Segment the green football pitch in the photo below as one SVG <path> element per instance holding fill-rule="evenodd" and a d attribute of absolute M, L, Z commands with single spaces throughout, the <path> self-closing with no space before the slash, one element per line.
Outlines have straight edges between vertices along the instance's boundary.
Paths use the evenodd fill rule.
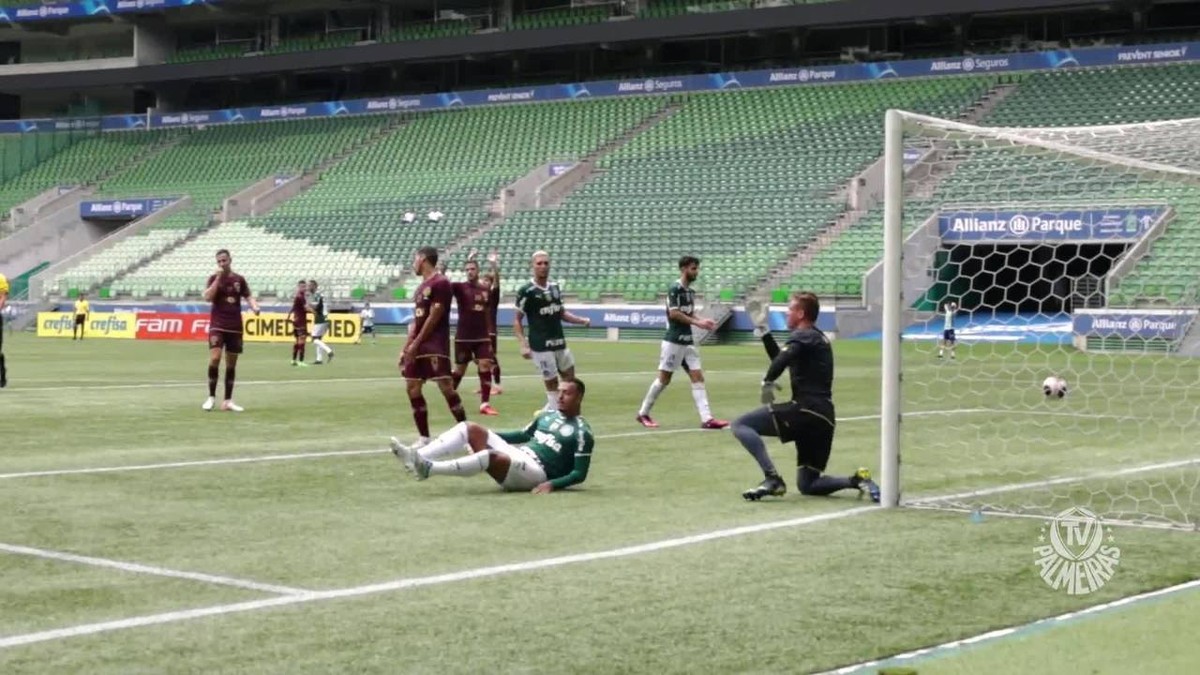
<path fill-rule="evenodd" d="M 597 436 L 591 475 L 581 489 L 541 496 L 501 493 L 487 477 L 413 480 L 386 450 L 388 435 L 415 436 L 395 361 L 399 342 L 339 347 L 334 364 L 301 370 L 288 366 L 289 345 L 249 345 L 239 368 L 236 398 L 246 413 L 204 412 L 204 344 L 44 340 L 22 334 L 5 338 L 11 382 L 0 394 L 0 672 L 767 673 L 824 671 L 875 660 L 928 672 L 1192 672 L 1200 654 L 1193 634 L 1200 593 L 1183 584 L 1200 578 L 1200 534 L 1139 527 L 1110 527 L 1121 561 L 1108 583 L 1086 595 L 1071 595 L 1045 584 L 1035 563 L 1043 519 L 908 508 L 883 510 L 847 492 L 827 499 L 799 496 L 749 504 L 739 494 L 762 478 L 754 462 L 726 431 L 702 431 L 682 373 L 654 407 L 661 428 L 646 431 L 633 420 L 657 361 L 658 343 L 572 342 L 580 376 L 589 384 L 583 410 Z M 1096 414 L 1097 395 L 1080 393 L 1047 416 L 1011 414 L 1045 404 L 1033 381 L 1048 365 L 1017 347 L 960 348 L 960 363 L 937 363 L 925 347 L 910 346 L 905 369 L 915 395 L 906 400 L 904 494 L 935 505 L 943 496 L 1002 486 L 986 501 L 1004 506 L 1003 485 L 1022 483 L 1011 503 L 1058 508 L 1072 502 L 1109 511 L 1120 498 L 1177 522 L 1198 519 L 1194 464 L 1158 469 L 1152 481 L 1091 489 L 1091 470 L 1147 467 L 1196 458 L 1197 429 L 1163 391 L 1134 389 L 1141 368 L 1171 368 L 1176 389 L 1198 385 L 1195 364 L 1090 363 L 1086 379 L 1116 372 L 1130 403 L 1111 416 Z M 879 464 L 879 346 L 877 342 L 835 342 L 839 425 L 829 471 L 843 474 Z M 755 345 L 704 348 L 703 357 L 714 414 L 728 419 L 755 407 L 765 357 Z M 505 393 L 493 399 L 502 416 L 471 418 L 502 430 L 522 426 L 545 400 L 531 365 L 502 343 Z M 432 385 L 427 390 L 435 432 L 453 421 Z M 794 451 L 773 441 L 768 446 L 786 479 L 793 475 Z M 460 389 L 472 412 L 477 379 L 468 376 Z M 1172 441 L 1162 429 L 1195 432 Z"/>

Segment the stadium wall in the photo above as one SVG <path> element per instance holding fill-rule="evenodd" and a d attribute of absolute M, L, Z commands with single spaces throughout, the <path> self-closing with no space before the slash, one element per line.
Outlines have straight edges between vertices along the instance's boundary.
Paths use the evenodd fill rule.
<path fill-rule="evenodd" d="M 1104 3 L 1075 0 L 1001 0 L 969 6 L 958 0 L 911 0 L 901 3 L 884 0 L 843 0 L 835 2 L 672 16 L 665 18 L 605 22 L 554 29 L 512 30 L 428 40 L 385 43 L 197 63 L 152 65 L 101 72 L 80 71 L 65 73 L 51 79 L 25 75 L 0 76 L 0 91 L 63 90 L 122 85 L 140 85 L 197 79 L 239 77 L 277 73 L 358 67 L 391 62 L 454 59 L 469 54 L 478 56 L 589 45 L 703 38 L 783 29 L 861 25 L 867 23 L 910 22 L 916 18 L 986 13 L 1044 12 L 1059 9 L 1095 7 Z"/>
<path fill-rule="evenodd" d="M 32 133 L 52 131 L 98 129 L 109 131 L 191 126 L 352 115 L 432 111 L 474 106 L 557 101 L 638 95 L 715 91 L 746 88 L 808 85 L 991 73 L 1011 73 L 1076 68 L 1196 62 L 1200 57 L 1200 41 L 1113 48 L 1109 47 L 856 64 L 744 71 L 634 80 L 614 80 L 431 94 L 189 112 L 107 116 L 84 119 L 35 119 L 0 121 L 0 133 Z"/>

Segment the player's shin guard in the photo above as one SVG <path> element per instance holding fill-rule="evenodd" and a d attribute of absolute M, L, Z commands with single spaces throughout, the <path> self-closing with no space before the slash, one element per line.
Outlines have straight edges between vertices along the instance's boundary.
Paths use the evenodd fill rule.
<path fill-rule="evenodd" d="M 215 397 L 216 390 L 219 373 L 218 365 L 210 365 L 207 372 L 208 378 L 208 391 L 210 397 Z"/>
<path fill-rule="evenodd" d="M 420 437 L 425 438 L 429 438 L 428 412 L 426 400 L 423 396 L 419 396 L 410 399 L 414 421 Z"/>
<path fill-rule="evenodd" d="M 236 375 L 236 367 L 231 366 L 227 366 L 225 370 L 224 389 L 224 400 L 228 401 L 232 399 Z"/>
<path fill-rule="evenodd" d="M 436 461 L 431 463 L 428 471 L 429 475 L 472 476 L 486 471 L 490 462 L 489 452 L 479 452 L 459 459 L 446 461 Z"/>
<path fill-rule="evenodd" d="M 481 388 L 481 403 L 485 404 L 490 402 L 491 388 L 491 379 L 492 377 L 490 372 L 486 373 L 481 373 L 479 377 Z"/>
<path fill-rule="evenodd" d="M 692 396 L 700 416 L 702 422 L 706 422 L 712 418 L 710 407 L 704 382 L 694 382 L 692 385 Z"/>
<path fill-rule="evenodd" d="M 452 391 L 446 396 L 446 400 L 449 407 L 450 411 L 457 422 L 461 423 L 466 420 L 466 414 L 462 404 L 461 398 L 456 391 Z"/>
<path fill-rule="evenodd" d="M 429 460 L 436 460 L 462 453 L 464 448 L 468 443 L 468 434 L 466 422 L 461 422 L 417 450 L 418 454 L 422 457 Z"/>
<path fill-rule="evenodd" d="M 640 415 L 649 415 L 650 412 L 656 400 L 664 389 L 665 385 L 656 377 L 652 382 L 648 391 L 644 398 L 638 413 Z"/>

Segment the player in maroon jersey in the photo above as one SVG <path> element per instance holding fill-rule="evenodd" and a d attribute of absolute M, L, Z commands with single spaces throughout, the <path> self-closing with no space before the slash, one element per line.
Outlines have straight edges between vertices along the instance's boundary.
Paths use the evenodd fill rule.
<path fill-rule="evenodd" d="M 305 357 L 307 334 L 307 293 L 308 285 L 304 279 L 298 282 L 292 305 L 287 318 L 292 324 L 295 340 L 293 345 L 291 365 L 295 366 L 306 367 Z"/>
<path fill-rule="evenodd" d="M 413 270 L 424 279 L 416 290 L 413 323 L 399 360 L 419 435 L 418 446 L 429 441 L 428 411 L 422 390 L 425 381 L 434 380 L 445 398 L 456 421 L 464 421 L 466 417 L 461 400 L 453 385 L 450 362 L 449 328 L 450 308 L 453 297 L 452 283 L 437 270 L 438 253 L 435 247 L 422 247 L 415 255 Z"/>
<path fill-rule="evenodd" d="M 237 405 L 232 399 L 238 356 L 243 352 L 243 325 L 241 313 L 241 301 L 246 299 L 255 315 L 260 314 L 260 309 L 244 277 L 231 270 L 231 256 L 228 250 L 222 249 L 215 254 L 219 270 L 208 278 L 203 295 L 204 300 L 212 303 L 208 341 L 209 347 L 208 386 L 209 396 L 201 408 L 206 411 L 212 410 L 215 404 L 215 396 L 222 351 L 225 352 L 225 378 L 224 397 L 221 407 L 224 411 L 242 412 L 243 408 Z"/>
<path fill-rule="evenodd" d="M 496 415 L 500 414 L 490 405 L 491 381 L 491 372 L 493 356 L 489 334 L 489 302 L 490 288 L 480 282 L 476 254 L 473 250 L 468 257 L 466 267 L 467 281 L 451 283 L 458 310 L 458 319 L 455 337 L 455 369 L 453 375 L 453 385 L 457 389 L 470 363 L 475 360 L 481 387 L 480 392 L 481 398 L 480 413 L 486 415 Z M 496 258 L 494 252 L 488 259 L 495 265 Z"/>
<path fill-rule="evenodd" d="M 487 256 L 492 268 L 483 278 L 485 284 L 489 286 L 488 313 L 488 333 L 492 349 L 491 388 L 491 395 L 499 395 L 503 393 L 501 385 L 501 369 L 498 357 L 497 317 L 500 300 L 500 274 L 498 262 L 498 254 L 494 251 Z"/>

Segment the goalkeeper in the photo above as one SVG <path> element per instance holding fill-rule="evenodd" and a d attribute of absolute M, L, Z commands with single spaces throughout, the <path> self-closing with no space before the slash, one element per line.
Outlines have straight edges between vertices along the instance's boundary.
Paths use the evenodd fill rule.
<path fill-rule="evenodd" d="M 797 449 L 797 483 L 802 494 L 824 496 L 844 489 L 856 489 L 869 494 L 873 501 L 879 501 L 879 490 L 865 467 L 848 477 L 823 476 L 830 455 L 835 429 L 835 414 L 832 398 L 833 356 L 829 338 L 814 325 L 820 310 L 818 297 L 811 293 L 793 293 L 789 299 L 786 323 L 791 332 L 786 344 L 781 349 L 765 327 L 765 307 L 753 301 L 747 304 L 747 309 L 755 319 L 757 336 L 762 339 L 771 363 L 761 384 L 761 401 L 765 406 L 743 415 L 733 422 L 732 432 L 758 463 L 765 477 L 760 485 L 742 493 L 746 500 L 757 501 L 767 496 L 783 496 L 786 492 L 786 484 L 777 471 L 768 453 L 762 436 L 776 436 L 783 443 L 794 442 Z M 774 382 L 786 370 L 790 371 L 792 399 L 776 405 L 774 393 L 782 387 Z"/>

